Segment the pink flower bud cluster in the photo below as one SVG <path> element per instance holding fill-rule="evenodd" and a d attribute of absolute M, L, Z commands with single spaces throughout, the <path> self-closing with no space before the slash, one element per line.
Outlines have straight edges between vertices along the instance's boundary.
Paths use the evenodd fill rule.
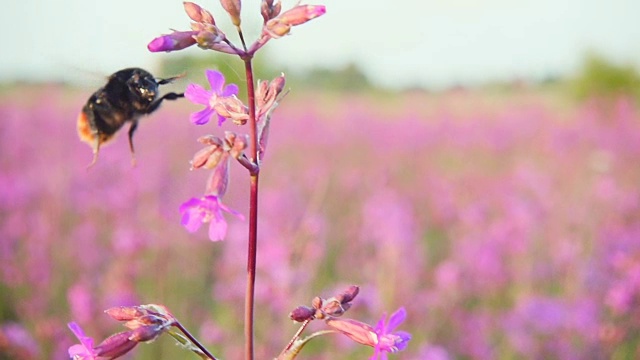
<path fill-rule="evenodd" d="M 148 45 L 148 49 L 153 52 L 182 50 L 195 44 L 202 48 L 243 56 L 251 56 L 271 38 L 279 38 L 290 33 L 292 27 L 302 24 L 322 15 L 327 11 L 324 5 L 298 5 L 286 11 L 281 13 L 281 1 L 267 0 L 262 0 L 260 11 L 264 21 L 262 34 L 247 51 L 243 44 L 242 49 L 233 45 L 216 25 L 213 15 L 207 10 L 192 2 L 184 2 L 184 10 L 192 21 L 191 31 L 174 31 L 169 34 L 162 35 L 152 40 Z M 231 18 L 231 22 L 239 29 L 241 22 L 241 0 L 221 0 L 221 5 Z"/>
<path fill-rule="evenodd" d="M 81 342 L 69 348 L 69 356 L 75 360 L 113 359 L 122 356 L 130 351 L 141 342 L 149 342 L 156 339 L 169 328 L 174 325 L 177 321 L 165 306 L 152 304 L 138 306 L 122 307 L 117 307 L 106 310 L 106 313 L 114 319 L 122 322 L 129 330 L 114 334 L 95 346 L 93 339 L 85 335 L 81 327 L 77 324 L 72 322 L 67 325 Z"/>
<path fill-rule="evenodd" d="M 326 7 L 319 5 L 299 5 L 266 22 L 263 31 L 273 38 L 279 38 L 289 33 L 293 26 L 300 25 L 322 15 L 326 12 Z"/>
<path fill-rule="evenodd" d="M 184 2 L 184 10 L 192 21 L 191 31 L 174 31 L 170 34 L 162 35 L 152 40 L 148 45 L 148 50 L 154 52 L 159 52 L 163 51 L 167 52 L 181 50 L 195 44 L 204 49 L 210 49 L 228 53 L 235 54 L 235 50 L 225 42 L 226 38 L 225 34 L 216 26 L 214 17 L 210 12 L 196 4 L 191 2 Z"/>
<path fill-rule="evenodd" d="M 291 312 L 289 316 L 293 321 L 300 322 L 316 319 L 323 319 L 342 316 L 351 306 L 351 301 L 359 294 L 359 286 L 352 285 L 344 291 L 328 299 L 324 299 L 318 296 L 313 299 L 311 307 L 303 306 L 299 306 Z"/>
<path fill-rule="evenodd" d="M 341 293 L 326 300 L 320 297 L 315 297 L 312 301 L 312 307 L 300 306 L 293 310 L 289 315 L 292 320 L 298 322 L 307 322 L 316 319 L 324 320 L 327 325 L 358 343 L 375 348 L 375 352 L 372 359 L 376 359 L 386 352 L 396 352 L 405 349 L 408 342 L 411 338 L 411 334 L 402 331 L 394 332 L 395 328 L 406 319 L 406 311 L 402 308 L 392 315 L 387 323 L 385 322 L 386 316 L 385 314 L 375 327 L 357 320 L 340 318 L 351 307 L 351 303 L 358 294 L 360 289 L 356 286 L 351 286 Z"/>

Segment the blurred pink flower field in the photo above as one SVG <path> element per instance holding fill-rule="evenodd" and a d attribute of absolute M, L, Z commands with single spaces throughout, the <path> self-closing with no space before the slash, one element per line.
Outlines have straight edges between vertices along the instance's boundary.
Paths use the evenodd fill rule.
<path fill-rule="evenodd" d="M 414 335 L 407 350 L 390 359 L 628 359 L 640 357 L 640 112 L 631 102 L 568 104 L 526 90 L 512 96 L 461 92 L 440 95 L 408 94 L 388 98 L 360 95 L 300 94 L 288 96 L 275 113 L 261 183 L 256 324 L 256 358 L 273 359 L 298 328 L 287 318 L 289 311 L 317 295 L 330 295 L 352 283 L 362 286 L 350 312 L 372 323 L 404 305 L 409 316 L 402 328 Z M 64 359 L 75 339 L 65 324 L 75 320 L 93 337 L 102 338 L 121 329 L 102 312 L 111 306 L 162 303 L 223 359 L 239 359 L 242 352 L 242 323 L 246 270 L 246 223 L 228 216 L 229 234 L 223 242 L 211 243 L 204 228 L 191 236 L 181 226 L 178 208 L 185 200 L 201 193 L 206 174 L 189 170 L 189 161 L 200 146 L 194 139 L 210 130 L 191 125 L 188 114 L 198 109 L 186 102 L 168 104 L 141 122 L 135 141 L 137 166 L 132 169 L 125 131 L 102 149 L 98 163 L 90 169 L 91 149 L 76 138 L 76 116 L 90 92 L 46 86 L 2 91 L 0 99 L 0 359 Z M 357 347 L 338 334 L 312 343 L 299 356 L 304 359 L 367 359 L 372 349 Z M 196 358 L 179 349 L 170 338 L 161 338 L 155 346 L 140 345 L 128 359 Z M 248 186 L 237 165 L 225 203 L 246 215 Z"/>

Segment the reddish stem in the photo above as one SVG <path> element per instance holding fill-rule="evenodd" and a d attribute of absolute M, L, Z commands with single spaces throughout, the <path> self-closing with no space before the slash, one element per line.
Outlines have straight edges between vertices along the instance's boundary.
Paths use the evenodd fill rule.
<path fill-rule="evenodd" d="M 207 356 L 212 360 L 217 360 L 192 334 L 180 323 L 180 322 L 176 322 L 172 325 L 178 328 L 189 340 L 193 344 L 197 347 Z"/>
<path fill-rule="evenodd" d="M 251 61 L 251 57 L 249 56 L 244 58 L 247 86 L 249 112 L 250 118 L 248 124 L 250 128 L 250 142 L 249 147 L 250 161 L 255 164 L 254 171 L 251 171 L 250 186 L 249 230 L 247 270 L 247 285 L 245 301 L 245 360 L 253 360 L 254 348 L 254 300 L 256 269 L 257 241 L 258 192 L 259 168 L 257 161 L 258 138 L 257 131 L 257 124 L 255 102 L 255 88 Z"/>

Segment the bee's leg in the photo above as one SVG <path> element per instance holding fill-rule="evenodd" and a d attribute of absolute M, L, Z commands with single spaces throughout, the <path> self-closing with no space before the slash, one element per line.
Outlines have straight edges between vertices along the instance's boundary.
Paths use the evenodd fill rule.
<path fill-rule="evenodd" d="M 131 154 L 131 162 L 132 166 L 136 166 L 135 152 L 134 150 L 133 139 L 133 135 L 138 125 L 138 120 L 133 120 L 131 123 L 128 133 L 128 137 L 130 150 Z"/>
<path fill-rule="evenodd" d="M 157 109 L 159 107 L 163 100 L 176 100 L 176 99 L 184 97 L 184 93 L 177 93 L 171 92 L 166 94 L 152 102 L 146 111 L 147 114 L 151 113 Z"/>
<path fill-rule="evenodd" d="M 94 132 L 93 135 L 93 143 L 92 147 L 93 157 L 91 162 L 88 166 L 87 164 L 87 169 L 91 168 L 91 167 L 97 163 L 100 146 L 100 135 L 98 132 Z"/>

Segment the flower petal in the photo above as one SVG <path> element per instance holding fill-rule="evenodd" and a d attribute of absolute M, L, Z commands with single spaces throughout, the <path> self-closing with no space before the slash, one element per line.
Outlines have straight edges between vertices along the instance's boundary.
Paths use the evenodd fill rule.
<path fill-rule="evenodd" d="M 222 126 L 222 125 L 226 120 L 227 119 L 223 116 L 219 114 L 218 115 L 218 126 Z"/>
<path fill-rule="evenodd" d="M 207 123 L 210 119 L 212 115 L 214 112 L 213 108 L 207 107 L 206 108 L 198 112 L 193 113 L 190 115 L 190 119 L 194 124 L 199 125 L 203 125 Z"/>
<path fill-rule="evenodd" d="M 402 307 L 399 309 L 390 316 L 389 322 L 386 327 L 386 331 L 387 333 L 391 332 L 402 323 L 406 319 L 407 315 L 406 311 L 404 307 Z"/>
<path fill-rule="evenodd" d="M 244 215 L 239 212 L 226 206 L 225 204 L 221 203 L 219 205 L 222 210 L 233 215 L 242 220 L 245 220 Z"/>
<path fill-rule="evenodd" d="M 197 104 L 208 105 L 209 101 L 213 94 L 198 84 L 192 83 L 187 86 L 184 93 L 185 97 L 192 102 Z"/>
<path fill-rule="evenodd" d="M 206 76 L 208 80 L 211 87 L 211 91 L 216 94 L 221 94 L 225 81 L 223 74 L 221 72 L 212 70 L 206 70 Z"/>
<path fill-rule="evenodd" d="M 403 331 L 399 331 L 394 333 L 396 334 L 394 335 L 398 336 L 400 341 L 397 341 L 396 344 L 398 351 L 402 351 L 403 350 L 408 346 L 408 342 L 412 337 L 410 333 Z"/>
<path fill-rule="evenodd" d="M 239 89 L 237 85 L 233 83 L 231 83 L 224 87 L 224 88 L 221 95 L 224 97 L 233 96 L 233 95 L 237 95 L 239 91 Z"/>
<path fill-rule="evenodd" d="M 205 211 L 201 207 L 202 202 L 200 199 L 192 198 L 186 202 L 181 205 L 180 210 L 181 215 L 182 213 L 181 223 L 187 230 L 192 233 L 198 230 L 204 221 L 206 217 Z"/>
<path fill-rule="evenodd" d="M 76 344 L 69 347 L 68 352 L 69 356 L 74 359 L 91 360 L 97 359 L 93 350 L 93 346 L 94 340 L 91 338 L 85 335 L 81 327 L 75 322 L 68 323 L 69 328 L 80 341 L 80 344 Z"/>
<path fill-rule="evenodd" d="M 181 225 L 185 227 L 187 231 L 192 233 L 196 232 L 203 223 L 203 219 L 202 212 L 195 211 L 191 210 L 183 214 L 181 221 Z"/>
<path fill-rule="evenodd" d="M 219 241 L 223 240 L 226 235 L 227 231 L 227 223 L 222 215 L 219 210 L 211 220 L 209 228 L 209 237 L 211 241 Z"/>
<path fill-rule="evenodd" d="M 377 323 L 375 327 L 375 330 L 377 334 L 382 334 L 386 333 L 386 328 L 385 324 L 386 320 L 386 313 L 383 313 L 380 319 Z"/>

